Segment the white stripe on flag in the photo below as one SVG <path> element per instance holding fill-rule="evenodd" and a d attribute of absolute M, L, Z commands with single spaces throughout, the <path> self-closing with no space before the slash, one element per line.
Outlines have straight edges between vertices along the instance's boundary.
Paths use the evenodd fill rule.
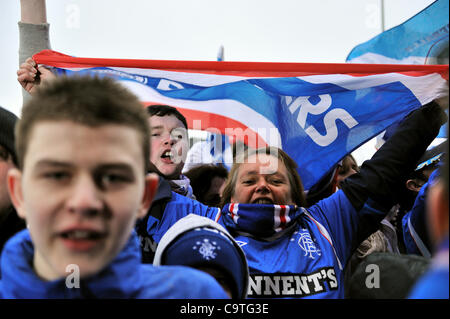
<path fill-rule="evenodd" d="M 236 119 L 255 132 L 269 145 L 275 147 L 282 148 L 281 136 L 277 127 L 268 119 L 248 106 L 236 100 L 230 99 L 219 99 L 202 101 L 198 101 L 183 99 L 170 98 L 162 95 L 152 88 L 141 83 L 129 81 L 121 81 L 119 82 L 132 91 L 142 101 L 151 101 L 157 103 L 173 105 L 182 108 L 216 114 L 233 119 Z M 219 109 L 217 105 L 221 106 Z"/>
<path fill-rule="evenodd" d="M 317 75 L 298 77 L 300 79 L 312 83 L 319 84 L 328 82 L 350 90 L 366 89 L 367 88 L 387 84 L 398 81 L 407 87 L 423 105 L 436 98 L 443 96 L 443 89 L 446 84 L 446 80 L 436 73 L 428 74 L 420 76 L 410 76 L 398 73 L 388 73 L 384 74 L 369 75 L 362 77 L 355 77 L 350 75 L 342 74 Z"/>

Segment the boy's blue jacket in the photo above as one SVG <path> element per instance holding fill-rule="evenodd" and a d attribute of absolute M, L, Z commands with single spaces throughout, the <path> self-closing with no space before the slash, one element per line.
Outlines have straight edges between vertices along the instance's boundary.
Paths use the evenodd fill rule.
<path fill-rule="evenodd" d="M 97 274 L 88 278 L 80 280 L 79 288 L 67 288 L 65 278 L 53 281 L 43 281 L 35 274 L 32 264 L 34 249 L 28 230 L 23 230 L 10 239 L 5 246 L 1 258 L 1 264 L 2 276 L 0 280 L 0 298 L 9 299 L 17 298 L 35 299 L 54 298 L 58 299 L 87 298 L 141 298 L 150 299 L 162 298 L 166 299 L 173 298 L 179 299 L 188 298 L 228 298 L 219 284 L 210 276 L 204 273 L 187 267 L 169 266 L 157 267 L 147 264 L 141 264 L 141 256 L 137 238 L 134 232 L 124 248 L 114 260 L 104 269 Z"/>

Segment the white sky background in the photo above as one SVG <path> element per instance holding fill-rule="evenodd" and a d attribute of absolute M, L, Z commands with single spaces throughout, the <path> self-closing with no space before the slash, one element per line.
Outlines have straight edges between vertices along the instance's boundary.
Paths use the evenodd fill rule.
<path fill-rule="evenodd" d="M 368 40 L 381 32 L 381 0 L 177 0 L 47 0 L 47 19 L 50 24 L 50 39 L 53 50 L 80 57 L 180 60 L 198 60 L 215 61 L 221 44 L 225 47 L 225 61 L 295 62 L 343 63 L 353 47 Z M 16 79 L 16 72 L 18 68 L 18 48 L 19 44 L 17 23 L 20 19 L 20 0 L 0 0 L 0 68 L 1 106 L 19 115 L 22 102 L 21 89 Z M 391 28 L 403 22 L 432 3 L 435 0 L 384 0 L 385 30 Z"/>

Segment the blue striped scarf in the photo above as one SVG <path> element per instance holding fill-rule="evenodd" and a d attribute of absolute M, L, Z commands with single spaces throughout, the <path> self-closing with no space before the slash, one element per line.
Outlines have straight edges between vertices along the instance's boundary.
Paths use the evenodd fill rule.
<path fill-rule="evenodd" d="M 252 204 L 245 204 L 231 203 L 224 206 L 222 210 L 222 218 L 227 229 L 234 230 L 241 233 L 245 233 L 260 239 L 267 239 L 276 234 L 284 230 L 295 223 L 302 213 L 302 209 L 295 205 Z"/>

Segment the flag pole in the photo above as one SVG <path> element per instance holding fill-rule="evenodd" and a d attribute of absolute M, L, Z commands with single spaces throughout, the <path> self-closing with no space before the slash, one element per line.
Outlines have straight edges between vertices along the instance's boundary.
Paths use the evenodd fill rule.
<path fill-rule="evenodd" d="M 224 61 L 224 47 L 222 44 L 219 49 L 217 57 L 217 61 Z"/>

